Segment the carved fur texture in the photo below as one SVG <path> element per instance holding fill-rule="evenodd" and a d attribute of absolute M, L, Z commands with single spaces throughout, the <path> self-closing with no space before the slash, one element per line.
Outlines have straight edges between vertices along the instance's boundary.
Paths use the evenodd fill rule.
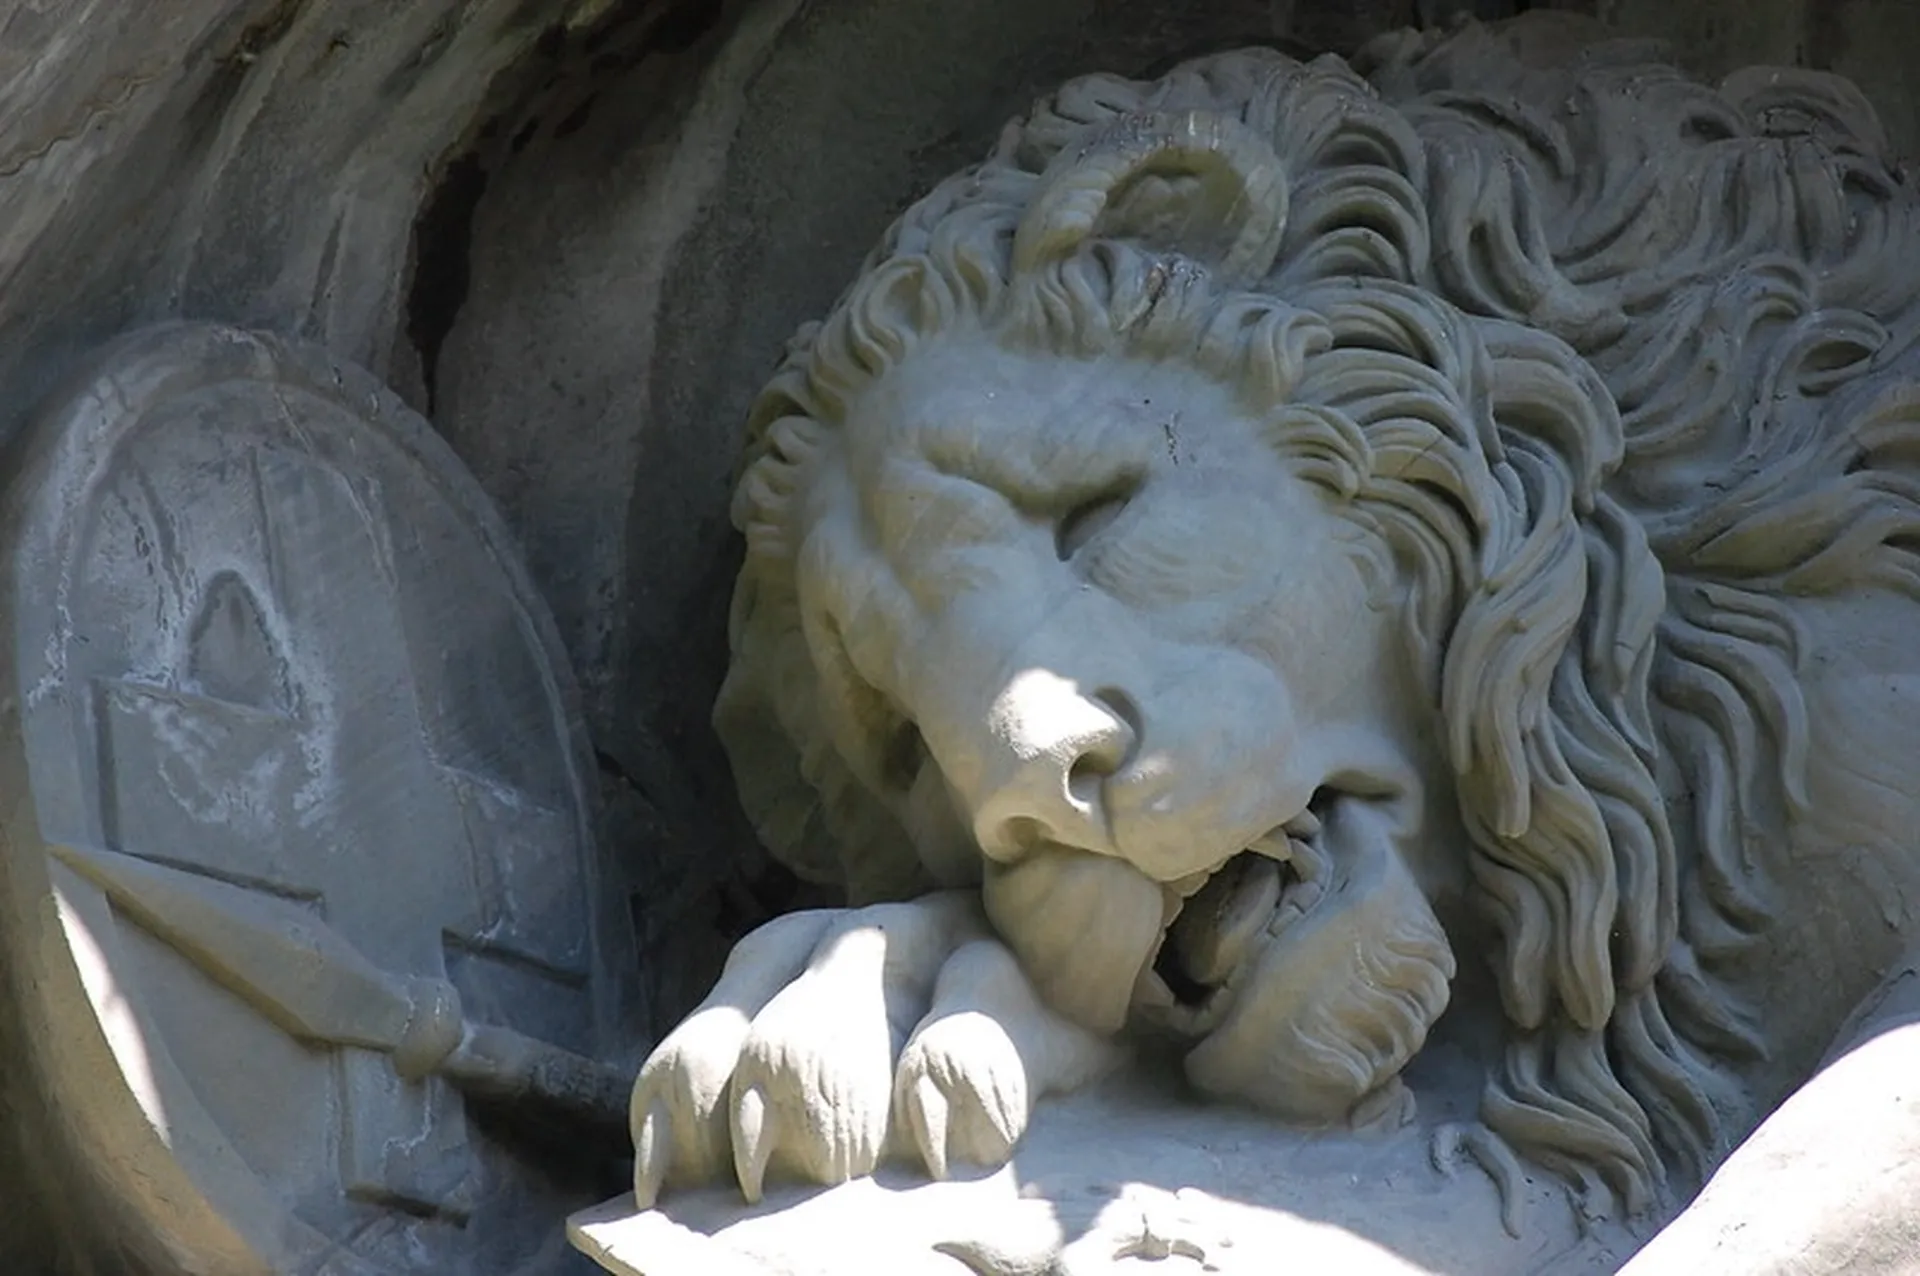
<path fill-rule="evenodd" d="M 1746 1126 L 1724 1066 L 1760 1045 L 1753 1023 L 1715 973 L 1763 930 L 1780 905 L 1753 856 L 1753 828 L 1783 826 L 1804 803 L 1807 738 L 1798 601 L 1872 588 L 1920 598 L 1920 396 L 1914 388 L 1920 221 L 1867 104 L 1840 79 L 1804 71 L 1747 72 L 1707 88 L 1629 45 L 1586 44 L 1549 21 L 1378 40 L 1350 65 L 1253 49 L 1200 58 L 1150 82 L 1095 75 L 1066 84 L 1010 126 L 982 165 L 948 179 L 899 218 L 827 318 L 803 330 L 755 406 L 734 515 L 749 544 L 732 617 L 733 668 L 716 715 L 748 809 L 768 845 L 805 876 L 844 883 L 857 900 L 906 896 L 928 885 L 882 775 L 897 723 L 879 701 L 855 709 L 856 731 L 829 729 L 822 697 L 859 700 L 861 680 L 824 662 L 796 598 L 797 513 L 822 482 L 813 457 L 859 394 L 922 343 L 963 322 L 1067 359 L 1115 354 L 1198 367 L 1266 414 L 1275 445 L 1372 537 L 1382 570 L 1411 578 L 1409 624 L 1455 776 L 1476 902 L 1501 939 L 1494 961 L 1508 1029 L 1504 1062 L 1486 1086 L 1482 1119 L 1526 1156 L 1638 1209 L 1676 1166 L 1704 1170 Z"/>

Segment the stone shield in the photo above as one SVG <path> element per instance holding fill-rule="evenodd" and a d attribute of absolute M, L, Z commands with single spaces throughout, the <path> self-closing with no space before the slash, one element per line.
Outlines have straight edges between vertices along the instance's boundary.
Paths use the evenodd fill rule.
<path fill-rule="evenodd" d="M 563 650 L 500 520 L 439 436 L 368 375 L 299 345 L 222 327 L 171 325 L 122 340 L 25 432 L 11 461 L 4 556 L 11 683 L 0 718 L 0 945 L 49 1130 L 111 1202 L 132 1247 L 209 1272 L 545 1271 L 566 1261 L 557 1223 L 583 1188 L 548 1168 L 569 1127 L 540 1119 L 560 1072 L 615 1077 L 633 1012 L 634 954 L 625 912 L 596 852 L 588 791 L 593 768 Z"/>

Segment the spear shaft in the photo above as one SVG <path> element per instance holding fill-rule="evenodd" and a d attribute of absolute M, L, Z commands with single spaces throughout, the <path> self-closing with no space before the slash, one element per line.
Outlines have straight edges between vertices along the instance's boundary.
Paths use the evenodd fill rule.
<path fill-rule="evenodd" d="M 338 931 L 299 905 L 196 874 L 115 852 L 59 846 L 53 854 L 106 894 L 116 907 L 290 1035 L 319 1045 L 360 1047 L 389 1053 L 396 1072 L 410 1081 L 437 1074 L 475 1098 L 531 1107 L 576 1125 L 624 1133 L 631 1079 L 612 1067 L 505 1027 L 466 1021 L 456 987 L 444 978 L 394 974 L 376 966 Z"/>

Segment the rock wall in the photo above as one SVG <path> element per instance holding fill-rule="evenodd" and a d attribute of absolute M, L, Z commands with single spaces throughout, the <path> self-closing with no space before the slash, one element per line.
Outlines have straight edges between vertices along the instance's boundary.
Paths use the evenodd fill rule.
<path fill-rule="evenodd" d="M 173 316 L 221 318 L 312 337 L 385 375 L 405 317 L 416 217 L 479 114 L 541 38 L 566 39 L 567 7 L 542 0 L 427 0 L 402 6 L 378 0 L 180 0 L 162 5 L 129 5 L 100 0 L 42 0 L 7 7 L 0 19 L 0 437 L 10 437 L 35 404 L 99 342 L 138 324 Z M 0 987 L 0 1271 L 141 1273 L 150 1267 L 141 1247 L 90 1200 L 58 1114 L 46 1112 L 10 1038 L 18 1029 Z"/>
<path fill-rule="evenodd" d="M 704 718 L 725 663 L 725 605 L 737 551 L 725 514 L 742 409 L 793 324 L 824 307 L 891 216 L 928 182 L 977 154 L 1040 87 L 1096 67 L 1147 74 L 1200 50 L 1262 40 L 1300 52 L 1349 49 L 1374 32 L 1465 7 L 1494 18 L 1528 7 L 1524 0 L 1208 0 L 511 0 L 179 0 L 139 6 L 100 0 L 25 0 L 0 16 L 0 440 L 93 346 L 124 329 L 170 316 L 225 320 L 315 339 L 387 380 L 441 429 L 509 519 L 557 619 L 581 680 L 608 805 L 603 835 L 625 854 L 657 1026 L 677 1016 L 711 973 L 730 936 L 806 895 L 755 853 Z M 1591 0 L 1569 3 L 1630 33 L 1671 40 L 1684 62 L 1709 75 L 1758 61 L 1834 68 L 1873 96 L 1897 145 L 1920 151 L 1920 93 L 1906 72 L 1920 45 L 1920 10 L 1901 0 Z M 140 1270 L 78 1201 L 55 1125 L 33 1110 L 29 1079 L 17 1075 L 0 1005 L 0 1270 Z"/>

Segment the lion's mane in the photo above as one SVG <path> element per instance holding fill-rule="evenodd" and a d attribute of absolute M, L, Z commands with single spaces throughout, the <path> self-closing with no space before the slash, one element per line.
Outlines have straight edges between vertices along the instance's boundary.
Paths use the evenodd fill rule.
<path fill-rule="evenodd" d="M 1068 83 L 1007 129 L 987 161 L 941 185 L 900 217 L 824 322 L 804 329 L 755 407 L 734 517 L 749 544 L 732 615 L 733 668 L 715 713 L 749 812 L 769 846 L 801 872 L 870 899 L 923 887 L 896 810 L 828 736 L 794 586 L 794 505 L 816 448 L 860 389 L 929 337 L 963 322 L 1069 358 L 1111 351 L 1198 364 L 1241 392 L 1303 474 L 1336 495 L 1413 585 L 1411 621 L 1445 728 L 1478 901 L 1501 939 L 1494 961 L 1509 1029 L 1504 1066 L 1488 1083 L 1481 1114 L 1490 1130 L 1581 1188 L 1593 1207 L 1646 1208 L 1674 1169 L 1704 1173 L 1752 1118 L 1724 1065 L 1761 1049 L 1757 1032 L 1718 976 L 1754 942 L 1776 907 L 1750 841 L 1800 809 L 1808 737 L 1797 677 L 1805 645 L 1790 599 L 1868 587 L 1920 595 L 1920 396 L 1913 391 L 1920 225 L 1867 105 L 1842 80 L 1804 71 L 1743 72 L 1714 91 L 1650 61 L 1645 46 L 1570 43 L 1561 24 L 1523 22 L 1380 39 L 1349 66 L 1252 49 L 1199 59 L 1151 83 L 1096 75 Z M 1139 166 L 1171 119 L 1221 153 L 1257 149 L 1216 235 L 1167 211 L 1209 197 L 1210 169 Z"/>

